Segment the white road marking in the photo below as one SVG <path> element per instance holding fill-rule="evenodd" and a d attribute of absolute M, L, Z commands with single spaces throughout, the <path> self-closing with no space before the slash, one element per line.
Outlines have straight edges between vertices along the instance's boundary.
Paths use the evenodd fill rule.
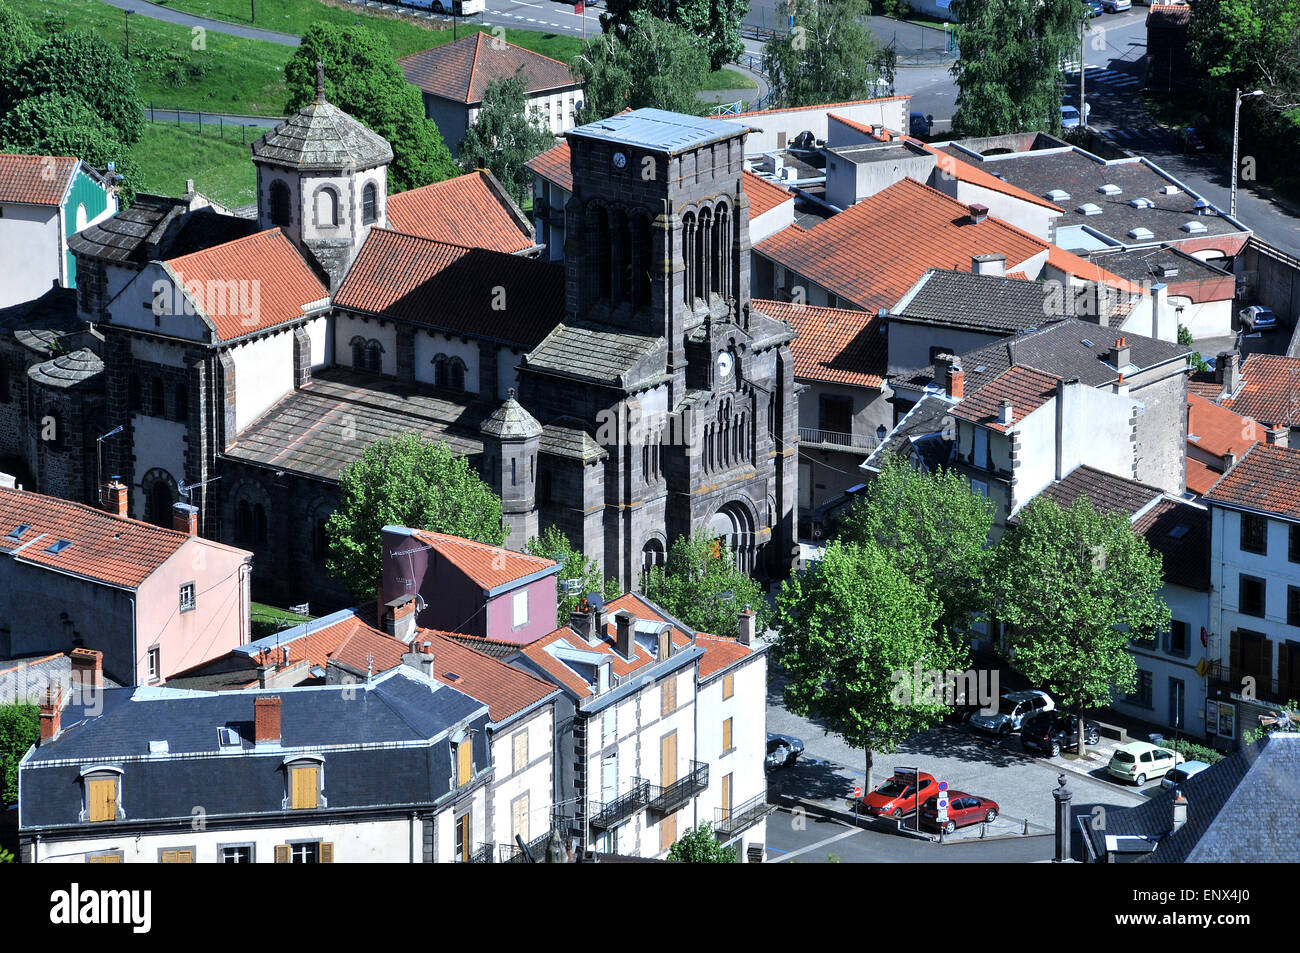
<path fill-rule="evenodd" d="M 841 833 L 825 839 L 809 846 L 790 852 L 781 857 L 769 862 L 773 863 L 786 861 L 805 853 L 813 851 L 830 844 L 854 835 L 862 831 L 857 828 L 849 828 Z"/>

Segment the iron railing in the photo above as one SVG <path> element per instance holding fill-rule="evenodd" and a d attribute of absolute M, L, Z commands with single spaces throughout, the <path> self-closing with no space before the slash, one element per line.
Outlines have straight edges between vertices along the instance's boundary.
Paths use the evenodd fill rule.
<path fill-rule="evenodd" d="M 488 843 L 484 843 L 470 855 L 468 863 L 493 863 L 495 860 L 495 845 Z"/>
<path fill-rule="evenodd" d="M 875 437 L 806 427 L 799 427 L 800 442 L 808 446 L 814 444 L 818 445 L 840 447 L 852 450 L 869 451 L 875 449 L 879 442 Z"/>
<path fill-rule="evenodd" d="M 666 786 L 652 786 L 650 800 L 647 806 L 648 810 L 657 814 L 664 815 L 676 810 L 685 804 L 694 796 L 707 788 L 709 777 L 709 764 L 691 761 L 688 773 L 676 781 Z"/>
<path fill-rule="evenodd" d="M 607 830 L 645 808 L 651 799 L 651 784 L 643 779 L 634 778 L 632 788 L 626 793 L 607 803 L 592 802 L 596 812 L 589 817 L 589 824 L 593 829 Z"/>
<path fill-rule="evenodd" d="M 720 840 L 729 840 L 745 830 L 753 826 L 775 810 L 775 806 L 769 803 L 767 790 L 736 807 L 715 809 L 714 833 Z"/>
<path fill-rule="evenodd" d="M 1226 691 L 1230 694 L 1242 692 L 1244 680 L 1248 677 L 1254 678 L 1254 698 L 1261 702 L 1277 704 L 1287 704 L 1291 699 L 1300 698 L 1300 683 L 1272 678 L 1266 678 L 1245 670 L 1239 666 L 1231 666 L 1219 660 L 1210 661 L 1208 676 L 1211 686 Z"/>
<path fill-rule="evenodd" d="M 528 856 L 515 844 L 498 844 L 499 863 L 527 863 L 529 854 L 535 864 L 546 862 L 546 856 L 549 846 L 551 832 L 548 830 L 527 844 Z"/>

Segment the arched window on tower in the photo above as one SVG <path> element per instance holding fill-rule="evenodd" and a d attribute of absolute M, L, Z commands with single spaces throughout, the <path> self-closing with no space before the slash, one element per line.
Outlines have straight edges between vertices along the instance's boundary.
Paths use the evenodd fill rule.
<path fill-rule="evenodd" d="M 697 220 L 694 215 L 689 213 L 683 217 L 682 258 L 684 265 L 683 300 L 686 305 L 691 305 L 694 297 L 695 251 Z"/>
<path fill-rule="evenodd" d="M 727 276 L 729 260 L 729 217 L 726 205 L 719 205 L 715 212 L 715 225 L 713 231 L 713 251 L 710 277 L 712 290 L 727 297 Z"/>
<path fill-rule="evenodd" d="M 362 208 L 363 224 L 372 224 L 376 222 L 378 217 L 378 208 L 377 189 L 374 183 L 368 183 L 363 189 L 363 199 Z"/>
<path fill-rule="evenodd" d="M 129 393 L 130 409 L 134 412 L 143 412 L 143 396 L 141 379 L 139 375 L 133 372 L 130 376 Z"/>
<path fill-rule="evenodd" d="M 694 298 L 698 300 L 707 300 L 708 285 L 709 247 L 711 243 L 711 216 L 708 210 L 701 210 L 699 218 L 698 234 L 695 242 L 694 269 Z"/>
<path fill-rule="evenodd" d="M 609 215 L 605 208 L 597 206 L 596 212 L 597 263 L 598 277 L 598 294 L 601 299 L 608 300 L 611 296 L 611 244 L 612 238 Z"/>
<path fill-rule="evenodd" d="M 647 216 L 641 215 L 636 218 L 635 231 L 636 237 L 635 246 L 637 250 L 636 263 L 637 272 L 634 278 L 634 306 L 638 308 L 650 305 L 653 287 L 652 277 L 653 247 L 653 236 L 650 220 Z"/>
<path fill-rule="evenodd" d="M 189 417 L 189 400 L 188 387 L 186 382 L 181 382 L 176 385 L 175 390 L 175 420 L 182 422 L 187 422 Z"/>
<path fill-rule="evenodd" d="M 151 394 L 151 405 L 150 412 L 152 416 L 160 418 L 165 417 L 165 408 L 164 385 L 161 377 L 156 377 L 152 379 Z"/>
<path fill-rule="evenodd" d="M 146 517 L 147 521 L 156 525 L 170 527 L 172 521 L 171 510 L 175 501 L 172 489 L 168 482 L 162 479 L 157 479 L 152 483 L 146 498 Z"/>
<path fill-rule="evenodd" d="M 237 510 L 236 540 L 239 545 L 247 546 L 253 542 L 253 523 L 252 508 L 247 500 L 242 500 L 238 503 Z"/>
<path fill-rule="evenodd" d="M 272 182 L 269 189 L 270 215 L 271 225 L 279 227 L 288 227 L 291 223 L 291 203 L 290 190 L 284 182 L 276 180 Z"/>
<path fill-rule="evenodd" d="M 265 509 L 262 504 L 258 503 L 253 507 L 253 543 L 256 545 L 265 546 L 267 542 L 267 519 Z"/>
<path fill-rule="evenodd" d="M 340 223 L 339 206 L 339 195 L 333 188 L 324 188 L 317 194 L 317 223 L 322 226 L 336 226 Z"/>

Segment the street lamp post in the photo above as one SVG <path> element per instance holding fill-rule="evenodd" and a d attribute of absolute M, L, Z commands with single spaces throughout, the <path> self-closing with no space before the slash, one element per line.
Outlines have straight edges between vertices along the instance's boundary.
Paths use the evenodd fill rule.
<path fill-rule="evenodd" d="M 129 61 L 130 54 L 129 35 L 129 18 L 135 11 L 132 9 L 124 9 L 125 27 L 125 47 L 126 57 Z"/>
<path fill-rule="evenodd" d="M 1234 110 L 1233 141 L 1230 199 L 1230 216 L 1236 218 L 1239 134 L 1239 116 L 1241 101 L 1245 98 L 1263 96 L 1263 90 L 1256 90 L 1242 95 L 1240 89 L 1235 89 Z"/>

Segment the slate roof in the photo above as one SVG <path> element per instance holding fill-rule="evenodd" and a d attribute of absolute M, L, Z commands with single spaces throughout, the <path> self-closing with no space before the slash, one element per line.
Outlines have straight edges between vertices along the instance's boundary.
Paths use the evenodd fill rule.
<path fill-rule="evenodd" d="M 914 450 L 921 454 L 930 470 L 947 463 L 955 453 L 956 441 L 942 439 L 941 435 L 945 425 L 943 420 L 952 414 L 953 403 L 945 397 L 937 394 L 927 394 L 914 404 L 897 422 L 885 438 L 864 460 L 863 467 L 877 471 L 884 465 L 888 457 L 897 454 L 907 455 Z"/>
<path fill-rule="evenodd" d="M 517 440 L 540 436 L 544 429 L 531 414 L 515 399 L 511 388 L 510 397 L 484 421 L 480 428 L 482 433 L 502 439 L 512 439 Z"/>
<path fill-rule="evenodd" d="M 1089 259 L 1114 274 L 1135 283 L 1149 282 L 1166 284 L 1171 295 L 1186 295 L 1195 303 L 1233 299 L 1235 292 L 1235 279 L 1233 275 L 1214 265 L 1186 254 L 1173 245 L 1147 248 L 1100 250 L 1090 253 Z M 1160 274 L 1161 268 L 1176 269 L 1176 275 Z"/>
<path fill-rule="evenodd" d="M 1021 366 L 1013 366 L 953 407 L 952 415 L 998 432 L 1005 432 L 1055 396 L 1060 377 Z M 1010 426 L 1001 422 L 1001 407 L 1004 400 L 1010 400 L 1012 415 Z"/>
<path fill-rule="evenodd" d="M 220 212 L 208 205 L 190 211 L 188 200 L 140 193 L 130 207 L 75 234 L 68 241 L 68 248 L 75 253 L 118 264 L 141 265 L 150 260 L 181 256 L 251 235 L 257 230 L 257 222 Z"/>
<path fill-rule="evenodd" d="M 88 382 L 95 381 L 104 370 L 104 364 L 97 354 L 87 348 L 81 348 L 28 368 L 27 372 L 29 379 L 40 385 L 63 390 L 67 390 Z"/>
<path fill-rule="evenodd" d="M 318 95 L 317 99 L 250 144 L 251 155 L 255 161 L 302 171 L 350 171 L 366 169 L 393 161 L 393 152 L 386 139 Z"/>
<path fill-rule="evenodd" d="M 460 103 L 473 104 L 480 102 L 489 84 L 496 80 L 513 78 L 520 68 L 524 68 L 527 93 L 535 93 L 578 86 L 577 82 L 564 63 L 504 41 L 480 30 L 454 42 L 399 58 L 397 62 L 407 82 L 430 94 Z"/>
<path fill-rule="evenodd" d="M 524 348 L 533 348 L 551 332 L 564 316 L 564 272 L 561 264 L 483 249 L 458 246 L 374 227 L 333 299 L 336 307 L 501 342 Z"/>
<path fill-rule="evenodd" d="M 568 427 L 556 424 L 549 424 L 544 427 L 538 448 L 543 452 L 582 460 L 584 462 L 590 462 L 607 455 L 607 451 L 598 444 L 586 430 L 579 427 Z"/>
<path fill-rule="evenodd" d="M 242 432 L 224 455 L 234 459 L 290 471 L 331 482 L 336 481 L 340 470 L 360 456 L 369 445 L 392 436 L 413 433 L 446 442 L 457 455 L 474 455 L 483 452 L 479 425 L 494 408 L 472 398 L 455 400 L 421 385 L 404 385 L 392 380 L 336 367 L 314 372 L 310 382 L 286 396 Z"/>
<path fill-rule="evenodd" d="M 1239 387 L 1234 394 L 1220 401 L 1221 405 L 1240 415 L 1250 417 L 1267 426 L 1290 426 L 1300 422 L 1300 359 L 1271 354 L 1252 354 L 1241 366 Z"/>
<path fill-rule="evenodd" d="M 395 231 L 453 245 L 511 253 L 527 250 L 535 244 L 532 226 L 489 171 L 480 170 L 457 177 L 388 196 L 386 214 L 388 227 Z"/>
<path fill-rule="evenodd" d="M 487 594 L 548 571 L 558 571 L 559 564 L 555 561 L 455 536 L 424 530 L 404 529 L 417 543 L 423 543 L 458 569 Z"/>
<path fill-rule="evenodd" d="M 1040 492 L 1039 496 L 1050 498 L 1063 508 L 1069 508 L 1081 496 L 1086 496 L 1097 510 L 1110 513 L 1121 513 L 1130 518 L 1164 494 L 1161 489 L 1105 472 L 1086 465 L 1080 465 L 1060 480 L 1050 484 Z"/>
<path fill-rule="evenodd" d="M 20 562 L 70 573 L 114 585 L 135 589 L 177 552 L 189 538 L 186 534 L 125 517 L 117 516 L 95 508 L 24 490 L 0 487 L 0 551 Z M 47 552 L 47 548 L 60 540 L 69 540 L 72 544 L 56 554 Z M 11 532 L 23 525 L 29 526 L 20 536 L 14 537 Z"/>
<path fill-rule="evenodd" d="M 674 155 L 735 136 L 738 132 L 747 131 L 747 127 L 733 122 L 720 124 L 706 117 L 699 117 L 648 107 L 626 111 L 573 128 L 565 133 L 566 137 L 592 139 L 641 148 Z"/>
<path fill-rule="evenodd" d="M 79 158 L 67 156 L 21 155 L 0 153 L 0 204 L 17 204 L 56 207 L 61 207 L 79 163 Z"/>
<path fill-rule="evenodd" d="M 1296 844 L 1300 844 L 1300 817 L 1293 809 L 1290 794 L 1300 770 L 1300 733 L 1272 733 L 1265 736 L 1256 744 L 1237 751 L 1178 785 L 1187 802 L 1187 820 L 1178 831 L 1172 832 L 1174 790 L 1162 789 L 1134 808 L 1107 809 L 1105 829 L 1084 825 L 1095 853 L 1104 855 L 1106 835 L 1143 837 L 1158 841 L 1154 850 L 1139 859 L 1144 863 L 1293 863 L 1298 857 Z"/>
<path fill-rule="evenodd" d="M 891 313 L 890 318 L 990 333 L 1012 334 L 1042 327 L 1056 320 L 1045 313 L 1046 287 L 1038 282 L 945 269 L 931 269 L 925 273 Z"/>
<path fill-rule="evenodd" d="M 523 366 L 551 374 L 599 384 L 627 386 L 638 365 L 664 346 L 663 337 L 632 333 L 621 328 L 592 321 L 559 324 L 522 362 Z"/>
<path fill-rule="evenodd" d="M 928 268 L 970 269 L 972 256 L 988 253 L 1004 254 L 1010 270 L 1047 251 L 1049 245 L 991 215 L 978 224 L 970 223 L 968 206 L 912 179 L 905 178 L 808 230 L 785 229 L 755 246 L 755 252 L 855 305 L 870 311 L 893 308 Z"/>
<path fill-rule="evenodd" d="M 1300 450 L 1257 442 L 1237 462 L 1204 496 L 1205 501 L 1219 504 L 1275 514 L 1293 520 L 1300 520 Z"/>
<path fill-rule="evenodd" d="M 865 311 L 828 308 L 782 302 L 753 300 L 752 305 L 768 317 L 788 322 L 798 334 L 791 344 L 796 379 L 842 383 L 878 389 L 883 386 L 887 360 L 886 321 L 879 316 Z"/>
<path fill-rule="evenodd" d="M 43 356 L 52 357 L 65 348 L 57 343 L 67 335 L 83 331 L 87 327 L 77 314 L 75 288 L 53 287 L 37 298 L 0 309 L 0 333 L 11 334 L 18 343 Z"/>
<path fill-rule="evenodd" d="M 1208 593 L 1210 586 L 1209 556 L 1210 552 L 1210 526 L 1208 512 L 1205 508 L 1167 498 L 1162 500 L 1132 523 L 1134 530 L 1144 536 L 1152 548 L 1162 555 L 1165 582 Z"/>
<path fill-rule="evenodd" d="M 218 341 L 228 341 L 302 318 L 329 306 L 329 291 L 281 229 L 273 228 L 247 237 L 163 262 L 164 269 L 185 290 L 196 311 L 212 328 Z M 206 289 L 220 287 L 221 294 L 209 293 Z M 239 290 L 234 296 L 228 292 L 233 287 Z M 244 308 L 249 304 L 256 304 L 256 308 Z"/>

